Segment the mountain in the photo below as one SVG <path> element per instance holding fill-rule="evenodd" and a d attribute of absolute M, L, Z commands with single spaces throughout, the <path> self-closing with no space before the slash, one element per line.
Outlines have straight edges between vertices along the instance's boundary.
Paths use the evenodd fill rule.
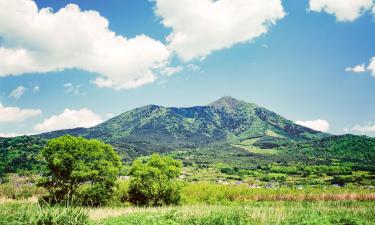
<path fill-rule="evenodd" d="M 187 163 L 195 163 L 203 168 L 222 163 L 242 168 L 263 168 L 274 163 L 285 165 L 297 165 L 301 163 L 308 165 L 330 165 L 339 162 L 348 163 L 360 169 L 375 171 L 375 139 L 364 136 L 348 135 L 337 136 L 324 133 L 301 126 L 265 108 L 229 97 L 224 97 L 208 105 L 183 108 L 169 107 L 150 105 L 131 110 L 91 128 L 79 128 L 55 131 L 38 135 L 10 138 L 0 138 L 0 175 L 5 172 L 42 171 L 45 165 L 38 154 L 49 139 L 61 136 L 66 134 L 88 138 L 96 138 L 112 145 L 123 158 L 124 162 L 130 162 L 136 157 L 157 152 L 171 154 Z"/>
<path fill-rule="evenodd" d="M 121 151 L 123 149 L 129 154 L 133 156 L 147 154 L 155 151 L 162 152 L 169 151 L 179 148 L 193 148 L 219 142 L 235 142 L 248 139 L 257 138 L 290 142 L 314 139 L 329 136 L 328 135 L 296 124 L 271 111 L 257 105 L 238 100 L 231 97 L 223 97 L 218 100 L 206 106 L 199 106 L 186 108 L 166 107 L 150 105 L 135 109 L 124 113 L 92 128 L 79 128 L 67 130 L 56 131 L 39 135 L 39 137 L 50 139 L 56 137 L 67 134 L 99 139 L 111 144 L 117 149 Z"/>

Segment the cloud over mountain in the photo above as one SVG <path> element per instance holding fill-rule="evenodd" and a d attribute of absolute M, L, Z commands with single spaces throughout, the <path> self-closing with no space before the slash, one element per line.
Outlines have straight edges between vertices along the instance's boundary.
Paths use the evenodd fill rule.
<path fill-rule="evenodd" d="M 296 124 L 298 124 L 312 129 L 317 131 L 326 132 L 329 130 L 330 125 L 328 121 L 320 119 L 316 119 L 318 120 L 306 121 L 302 121 L 300 120 L 296 121 Z"/>
<path fill-rule="evenodd" d="M 103 122 L 101 117 L 90 110 L 85 108 L 78 110 L 65 109 L 61 114 L 52 116 L 44 120 L 42 123 L 35 125 L 34 130 L 38 132 L 46 132 L 54 130 L 67 129 L 73 128 L 82 127 L 86 128 L 91 127 Z"/>

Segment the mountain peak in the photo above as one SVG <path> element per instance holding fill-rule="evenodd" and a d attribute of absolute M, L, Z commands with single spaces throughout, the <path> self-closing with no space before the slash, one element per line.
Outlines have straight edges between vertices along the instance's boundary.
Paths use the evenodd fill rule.
<path fill-rule="evenodd" d="M 215 108 L 235 109 L 240 105 L 244 104 L 245 102 L 238 100 L 230 96 L 224 96 L 208 105 Z"/>

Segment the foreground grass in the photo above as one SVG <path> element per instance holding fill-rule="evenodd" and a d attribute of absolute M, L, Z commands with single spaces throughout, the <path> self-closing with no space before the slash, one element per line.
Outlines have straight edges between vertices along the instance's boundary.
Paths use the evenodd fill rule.
<path fill-rule="evenodd" d="M 88 224 L 95 225 L 110 224 L 168 225 L 188 225 L 201 224 L 205 225 L 264 224 L 274 224 L 287 225 L 291 224 L 326 225 L 334 224 L 349 225 L 375 225 L 375 190 L 351 187 L 340 188 L 328 187 L 306 188 L 302 189 L 292 188 L 276 188 L 272 189 L 260 188 L 249 188 L 248 184 L 240 185 L 221 185 L 203 182 L 186 184 L 182 191 L 182 206 L 153 208 L 123 207 L 118 206 L 130 206 L 127 202 L 119 201 L 126 198 L 127 182 L 121 182 L 113 200 L 108 203 L 113 207 L 91 208 L 57 207 L 39 206 L 37 197 L 28 198 L 29 194 L 20 199 L 18 197 L 24 195 L 14 195 L 11 189 L 7 189 L 6 195 L 0 197 L 0 225 L 13 225 L 20 224 L 41 225 L 45 224 L 58 225 L 62 224 L 73 225 Z"/>
<path fill-rule="evenodd" d="M 203 205 L 157 208 L 146 209 L 142 208 L 112 209 L 99 209 L 91 210 L 89 215 L 96 223 L 113 225 L 122 224 L 138 224 L 142 225 L 151 224 L 214 224 L 232 225 L 239 224 L 309 224 L 313 225 L 338 224 L 375 224 L 375 203 L 371 202 L 356 202 L 351 201 L 347 202 L 254 202 L 236 206 L 211 206 Z"/>
<path fill-rule="evenodd" d="M 186 225 L 196 224 L 209 225 L 229 225 L 264 224 L 268 225 L 275 224 L 287 225 L 291 224 L 328 225 L 332 224 L 351 225 L 370 225 L 375 224 L 375 202 L 338 201 L 332 202 L 303 202 L 280 201 L 276 202 L 250 202 L 243 204 L 229 206 L 217 205 L 189 205 L 170 207 L 148 208 L 125 207 L 111 208 L 74 208 L 70 207 L 66 208 L 62 207 L 41 207 L 36 204 L 26 203 L 10 203 L 0 204 L 0 225 L 31 224 L 54 224 L 58 225 L 66 224 L 117 225 L 133 224 L 144 225 L 179 225 L 177 224 Z"/>
<path fill-rule="evenodd" d="M 359 188 L 338 188 L 333 187 L 323 188 L 305 188 L 301 190 L 294 188 L 277 188 L 273 189 L 259 188 L 249 188 L 245 185 L 223 185 L 207 183 L 193 183 L 186 185 L 182 192 L 183 204 L 215 204 L 226 205 L 236 203 L 243 203 L 255 201 L 375 201 L 375 190 L 371 190 Z"/>
<path fill-rule="evenodd" d="M 81 208 L 67 207 L 52 207 L 46 206 L 42 207 L 36 204 L 24 203 L 8 203 L 0 205 L 0 225 L 18 225 L 22 224 L 35 225 L 79 225 L 90 224 L 91 222 L 88 216 L 87 210 Z"/>

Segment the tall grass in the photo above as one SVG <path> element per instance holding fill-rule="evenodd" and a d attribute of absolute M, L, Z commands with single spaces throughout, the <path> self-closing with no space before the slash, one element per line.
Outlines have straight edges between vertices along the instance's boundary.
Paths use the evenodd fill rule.
<path fill-rule="evenodd" d="M 333 187 L 325 188 L 306 188 L 301 190 L 294 188 L 279 188 L 275 189 L 255 188 L 250 188 L 244 185 L 222 185 L 207 183 L 192 183 L 186 185 L 182 192 L 183 204 L 198 204 L 202 203 L 209 204 L 225 204 L 238 203 L 252 201 L 375 201 L 375 190 L 370 190 L 358 188 L 337 188 Z"/>
<path fill-rule="evenodd" d="M 42 195 L 44 192 L 43 188 L 39 187 L 36 186 L 36 182 L 39 177 L 34 175 L 32 176 L 20 176 L 16 174 L 9 174 L 9 175 L 5 177 L 3 183 L 0 183 L 0 198 L 15 199 L 17 200 L 30 198 L 33 197 Z"/>
<path fill-rule="evenodd" d="M 18 225 L 22 224 L 29 225 L 82 225 L 90 223 L 89 218 L 87 213 L 84 209 L 71 207 L 58 207 L 42 206 L 35 204 L 2 204 L 0 207 L 0 225 Z"/>
<path fill-rule="evenodd" d="M 355 202 L 350 201 L 346 202 L 254 202 L 243 205 L 231 206 L 214 206 L 202 205 L 154 208 L 134 208 L 130 211 L 127 209 L 114 209 L 121 216 L 97 219 L 98 223 L 111 225 L 122 224 L 138 224 L 142 225 L 165 224 L 179 224 L 183 225 L 198 224 L 209 225 L 260 224 L 272 225 L 274 224 L 291 225 L 299 224 L 322 225 L 338 224 L 345 225 L 370 225 L 375 224 L 375 204 L 371 202 Z M 90 212 L 91 215 L 95 212 Z"/>

